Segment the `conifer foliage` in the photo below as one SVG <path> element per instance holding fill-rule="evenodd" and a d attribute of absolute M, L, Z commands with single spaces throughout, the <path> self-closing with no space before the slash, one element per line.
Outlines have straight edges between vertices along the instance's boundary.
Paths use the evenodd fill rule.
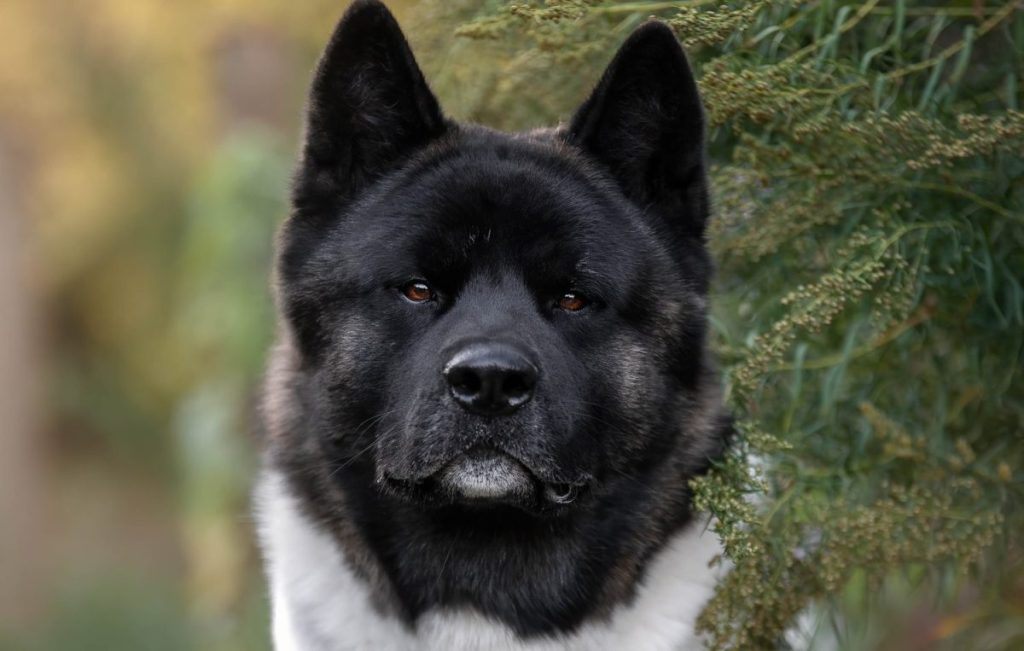
<path fill-rule="evenodd" d="M 653 15 L 673 26 L 698 72 L 708 115 L 715 211 L 711 242 L 719 263 L 713 336 L 726 373 L 728 399 L 740 422 L 739 445 L 727 461 L 695 485 L 699 506 L 714 514 L 730 569 L 699 623 L 713 649 L 809 647 L 870 648 L 1024 648 L 1024 574 L 1020 541 L 1024 528 L 1024 141 L 1021 81 L 1024 76 L 1024 3 L 984 1 L 647 1 L 549 0 L 545 2 L 433 3 L 422 18 L 458 27 L 454 52 L 431 72 L 456 115 L 516 129 L 566 118 L 628 32 Z"/>

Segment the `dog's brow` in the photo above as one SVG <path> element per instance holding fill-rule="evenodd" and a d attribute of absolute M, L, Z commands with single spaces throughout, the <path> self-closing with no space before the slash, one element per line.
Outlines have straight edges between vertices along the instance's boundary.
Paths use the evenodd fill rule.
<path fill-rule="evenodd" d="M 592 257 L 587 253 L 582 253 L 577 259 L 574 265 L 574 273 L 580 277 L 590 277 L 596 275 L 596 272 L 592 264 Z"/>

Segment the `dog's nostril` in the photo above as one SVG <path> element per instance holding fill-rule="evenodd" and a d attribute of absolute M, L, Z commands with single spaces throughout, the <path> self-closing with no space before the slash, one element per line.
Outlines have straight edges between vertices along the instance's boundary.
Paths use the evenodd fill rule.
<path fill-rule="evenodd" d="M 528 395 L 532 389 L 532 382 L 528 380 L 525 375 L 518 373 L 512 373 L 504 378 L 502 389 L 510 398 L 516 398 Z"/>
<path fill-rule="evenodd" d="M 445 367 L 444 372 L 452 397 L 467 410 L 486 415 L 496 415 L 509 413 L 529 401 L 532 396 L 538 375 L 536 367 L 516 348 L 506 344 L 492 343 L 476 343 L 459 351 Z"/>
<path fill-rule="evenodd" d="M 469 393 L 474 394 L 480 391 L 482 387 L 482 383 L 480 378 L 472 369 L 460 368 L 456 368 L 449 373 L 448 380 L 452 388 L 464 393 Z"/>

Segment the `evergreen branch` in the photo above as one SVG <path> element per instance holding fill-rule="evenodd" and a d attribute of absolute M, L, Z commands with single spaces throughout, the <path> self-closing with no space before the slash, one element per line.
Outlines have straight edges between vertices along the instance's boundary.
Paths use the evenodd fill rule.
<path fill-rule="evenodd" d="M 951 194 L 966 199 L 1007 219 L 1024 223 L 1024 215 L 1011 212 L 999 205 L 957 185 L 905 180 L 886 177 L 885 181 L 899 185 L 906 188 L 927 190 Z"/>
<path fill-rule="evenodd" d="M 788 363 L 776 365 L 770 368 L 770 372 L 790 371 L 800 369 L 818 370 L 833 367 L 850 360 L 859 358 L 871 353 L 885 346 L 900 337 L 901 335 L 933 317 L 935 313 L 935 308 L 924 304 L 911 317 L 891 328 L 866 344 L 858 347 L 848 354 L 838 353 L 821 357 L 798 364 Z"/>
<path fill-rule="evenodd" d="M 948 59 L 962 50 L 969 42 L 965 39 L 961 39 L 945 49 L 937 55 L 925 60 L 887 73 L 882 77 L 888 80 L 895 80 L 930 68 Z M 975 41 L 994 28 L 1014 11 L 1020 8 L 1022 4 L 1021 0 L 1012 0 L 981 24 L 975 32 Z"/>
<path fill-rule="evenodd" d="M 845 21 L 833 35 L 837 38 L 855 27 L 867 17 L 878 4 L 880 0 L 870 0 L 861 6 L 855 14 Z M 813 42 L 788 56 L 785 61 L 796 62 L 818 49 L 824 44 L 825 39 Z"/>
<path fill-rule="evenodd" d="M 978 8 L 972 7 L 908 7 L 903 9 L 903 13 L 908 16 L 945 16 L 961 18 L 979 18 L 984 15 L 999 11 L 1001 8 L 997 6 L 987 6 Z M 870 12 L 875 15 L 889 16 L 898 14 L 897 9 L 890 7 L 875 7 Z"/>
<path fill-rule="evenodd" d="M 692 1 L 660 2 L 633 2 L 619 3 L 594 7 L 589 10 L 590 13 L 599 14 L 630 13 L 663 11 L 669 9 L 680 9 L 711 5 L 721 1 L 719 0 L 694 0 Z"/>

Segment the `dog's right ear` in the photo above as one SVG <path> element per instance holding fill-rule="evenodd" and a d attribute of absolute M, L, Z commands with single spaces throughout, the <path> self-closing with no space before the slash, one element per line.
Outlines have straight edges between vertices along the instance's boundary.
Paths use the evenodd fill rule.
<path fill-rule="evenodd" d="M 590 97 L 579 109 L 571 122 L 566 137 L 607 168 L 627 196 L 680 236 L 702 238 L 708 215 L 708 206 L 704 154 L 704 117 L 697 86 L 687 59 L 672 30 L 665 23 L 650 21 L 636 29 L 619 50 Z"/>
<path fill-rule="evenodd" d="M 317 66 L 308 102 L 305 143 L 293 191 L 293 203 L 297 214 L 332 212 L 418 147 L 443 134 L 446 124 L 436 99 L 430 90 L 395 19 L 385 6 L 376 0 L 356 0 L 342 18 Z"/>

